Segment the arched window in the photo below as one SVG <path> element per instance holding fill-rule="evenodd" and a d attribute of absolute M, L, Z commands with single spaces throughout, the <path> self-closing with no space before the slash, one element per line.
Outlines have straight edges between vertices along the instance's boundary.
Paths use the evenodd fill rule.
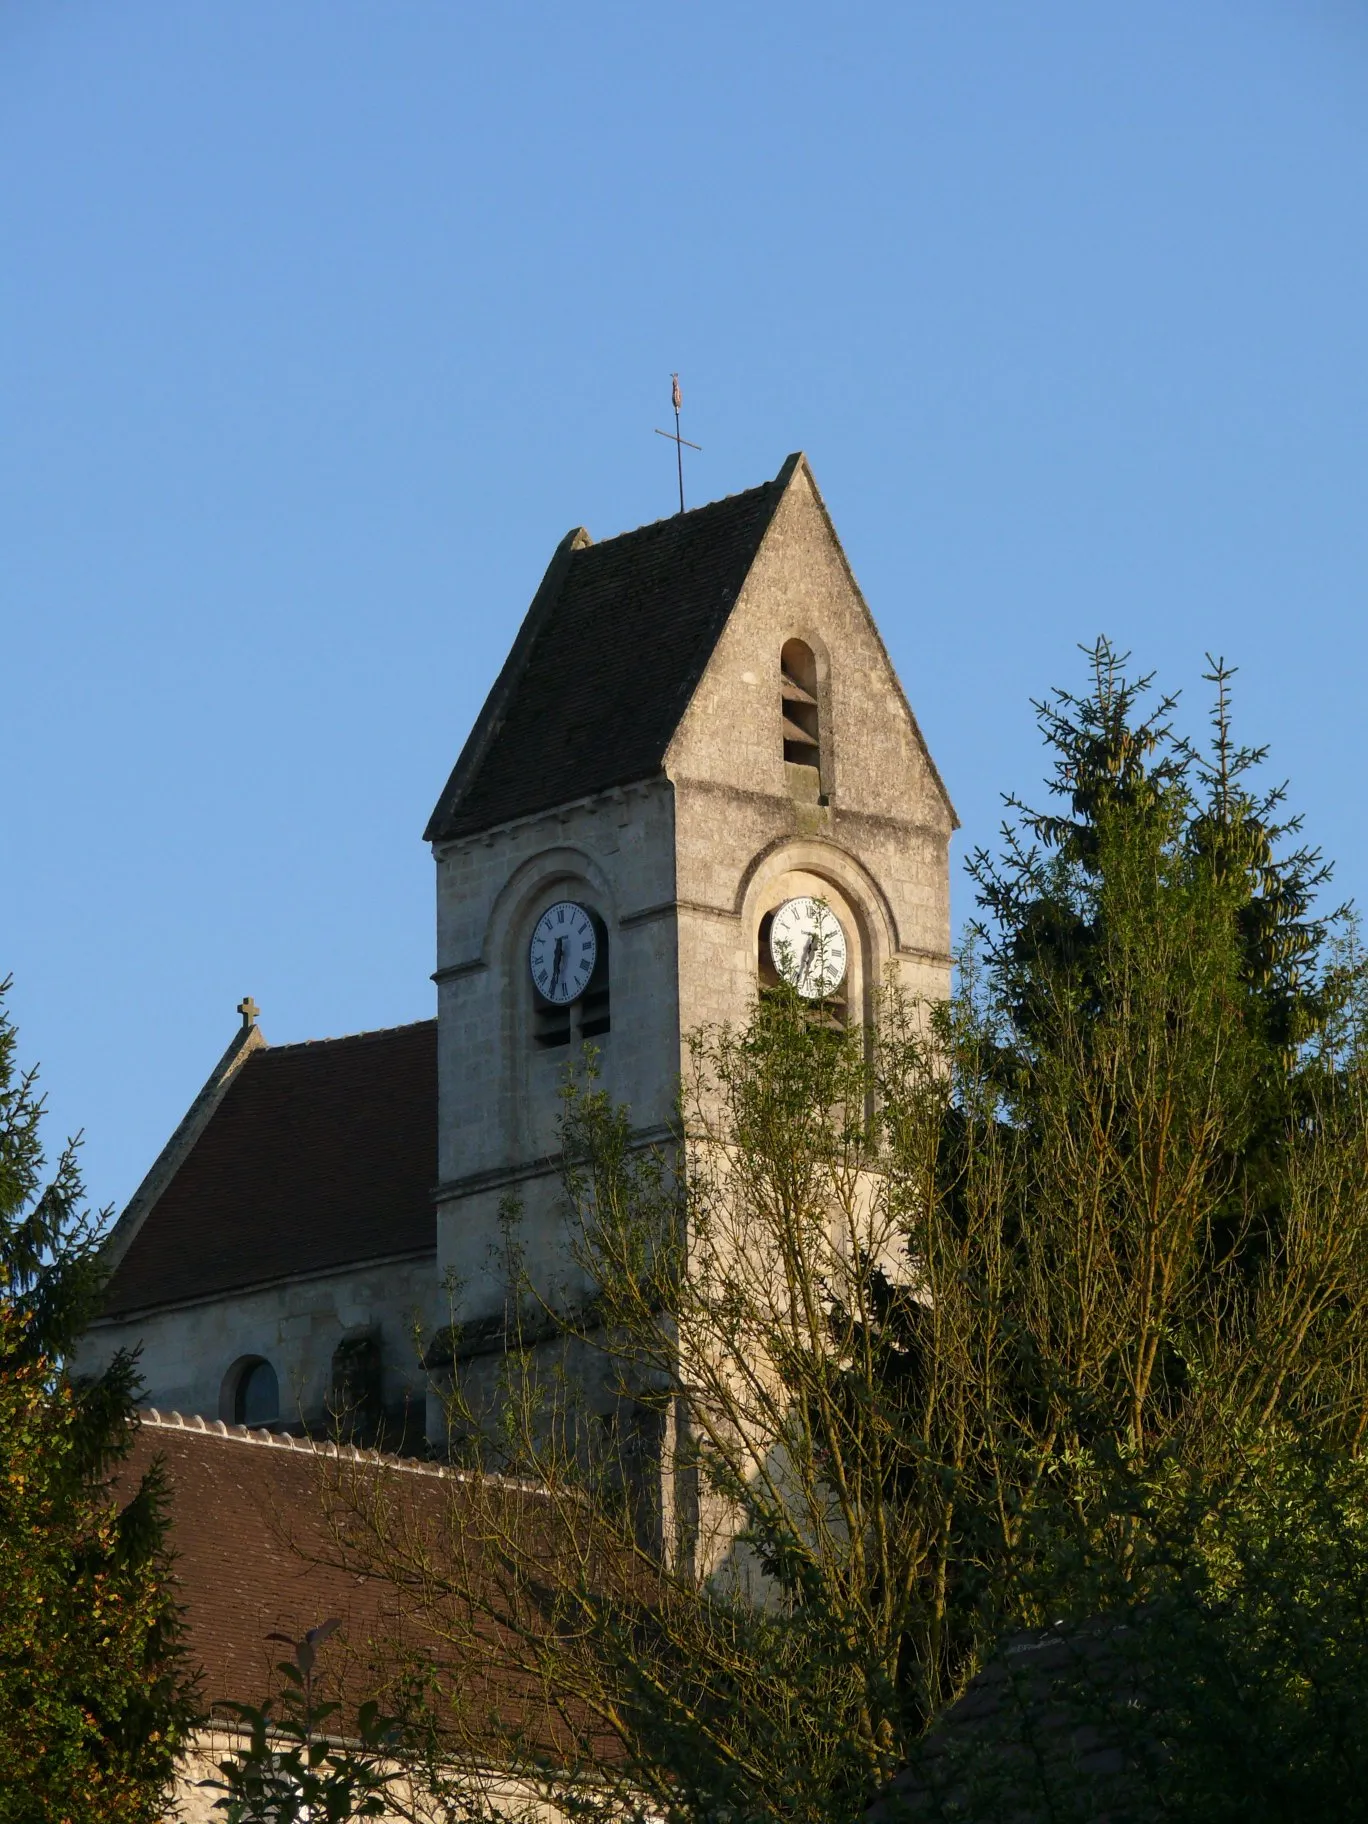
<path fill-rule="evenodd" d="M 784 643 L 781 654 L 781 702 L 784 758 L 786 763 L 820 769 L 820 739 L 816 665 L 812 651 L 803 641 L 794 639 Z"/>
<path fill-rule="evenodd" d="M 233 1423 L 254 1427 L 276 1422 L 279 1417 L 279 1390 L 276 1372 L 269 1362 L 261 1358 L 254 1358 L 243 1364 L 238 1371 L 232 1401 Z"/>

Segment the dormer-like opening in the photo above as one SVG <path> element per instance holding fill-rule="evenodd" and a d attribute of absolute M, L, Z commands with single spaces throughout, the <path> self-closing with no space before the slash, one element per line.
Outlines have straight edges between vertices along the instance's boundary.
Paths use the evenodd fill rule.
<path fill-rule="evenodd" d="M 816 778 L 820 770 L 820 736 L 816 662 L 811 648 L 801 640 L 793 639 L 784 644 L 781 654 L 781 704 L 784 760 L 788 765 L 808 768 Z"/>
<path fill-rule="evenodd" d="M 379 1338 L 370 1330 L 345 1336 L 332 1353 L 329 1410 L 338 1435 L 355 1441 L 373 1442 L 379 1432 L 383 1415 L 382 1400 L 382 1365 Z"/>

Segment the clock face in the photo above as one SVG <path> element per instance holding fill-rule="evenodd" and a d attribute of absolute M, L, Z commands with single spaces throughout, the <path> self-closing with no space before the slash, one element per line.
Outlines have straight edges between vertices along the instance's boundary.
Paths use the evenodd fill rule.
<path fill-rule="evenodd" d="M 591 915 L 581 904 L 563 900 L 550 906 L 538 920 L 529 947 L 529 965 L 534 985 L 543 998 L 555 1004 L 566 1004 L 577 998 L 588 985 L 597 957 L 597 940 Z"/>
<path fill-rule="evenodd" d="M 773 915 L 770 934 L 771 957 L 781 978 L 806 999 L 816 1000 L 829 996 L 845 977 L 848 959 L 846 938 L 839 920 L 825 903 L 813 897 L 797 897 L 784 902 Z"/>

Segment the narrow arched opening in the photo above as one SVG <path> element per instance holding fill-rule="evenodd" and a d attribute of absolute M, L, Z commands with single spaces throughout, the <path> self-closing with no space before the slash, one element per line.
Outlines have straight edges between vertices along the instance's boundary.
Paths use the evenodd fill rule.
<path fill-rule="evenodd" d="M 819 779 L 821 758 L 821 733 L 816 660 L 811 648 L 802 640 L 792 639 L 784 644 L 781 653 L 781 710 L 784 760 L 786 765 L 809 769 L 813 780 Z M 805 776 L 798 783 L 810 783 Z"/>
<path fill-rule="evenodd" d="M 275 1369 L 269 1361 L 260 1357 L 248 1357 L 233 1366 L 226 1380 L 222 1405 L 227 1409 L 223 1415 L 233 1423 L 253 1427 L 273 1424 L 279 1421 L 279 1383 Z"/>

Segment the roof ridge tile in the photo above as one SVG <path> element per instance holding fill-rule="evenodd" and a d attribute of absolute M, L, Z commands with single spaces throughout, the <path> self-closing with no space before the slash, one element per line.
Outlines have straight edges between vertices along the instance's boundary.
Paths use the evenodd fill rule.
<path fill-rule="evenodd" d="M 308 1436 L 298 1437 L 293 1434 L 205 1419 L 202 1415 L 141 1407 L 134 1416 L 137 1427 L 201 1434 L 219 1441 L 239 1443 L 333 1460 L 390 1468 L 405 1473 L 459 1482 L 472 1480 L 469 1472 L 445 1464 Z M 530 1494 L 547 1495 L 546 1487 L 532 1479 L 493 1473 L 483 1479 Z"/>
<path fill-rule="evenodd" d="M 265 1050 L 271 1055 L 298 1051 L 306 1048 L 350 1043 L 380 1038 L 426 1026 L 436 1026 L 436 1016 L 429 1016 L 422 1019 L 400 1023 L 393 1026 L 363 1029 L 354 1032 L 272 1044 Z"/>
<path fill-rule="evenodd" d="M 681 513 L 677 511 L 620 531 L 595 541 L 591 548 L 599 552 L 621 540 L 662 526 L 671 525 L 678 520 L 687 519 L 724 506 L 759 495 L 776 487 L 776 478 L 770 478 L 749 488 L 739 490 L 702 503 Z"/>
<path fill-rule="evenodd" d="M 183 1414 L 177 1410 L 165 1411 L 155 1408 L 140 1408 L 136 1416 L 137 1424 L 158 1429 L 192 1432 L 219 1439 L 343 1460 L 388 1465 L 414 1473 L 448 1477 L 455 1473 L 448 1466 L 334 1441 L 273 1431 L 268 1427 L 255 1427 L 218 1420 L 207 1420 L 200 1414 Z"/>

